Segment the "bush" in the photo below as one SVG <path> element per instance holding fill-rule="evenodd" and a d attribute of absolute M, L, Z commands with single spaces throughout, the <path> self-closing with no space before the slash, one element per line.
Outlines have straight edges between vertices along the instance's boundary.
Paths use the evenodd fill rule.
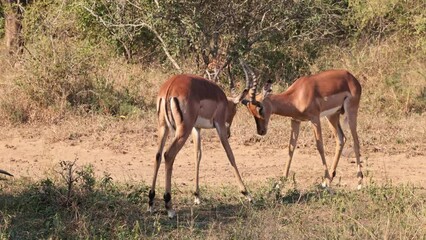
<path fill-rule="evenodd" d="M 409 37 L 422 37 L 426 32 L 426 16 L 424 10 L 426 6 L 425 2 L 421 0 L 408 1 L 400 0 L 372 0 L 368 1 L 362 0 L 349 0 L 349 7 L 350 11 L 348 15 L 347 24 L 353 28 L 355 37 L 368 38 L 372 40 L 382 37 L 387 37 L 395 33 L 401 35 L 406 35 Z"/>
<path fill-rule="evenodd" d="M 15 89 L 11 91 L 4 93 L 0 98 L 0 113 L 4 119 L 11 123 L 24 123 L 29 122 L 32 111 L 32 107 L 27 98 L 22 92 Z"/>
<path fill-rule="evenodd" d="M 72 104 L 76 103 L 77 96 L 83 91 L 87 91 L 93 88 L 92 82 L 95 66 L 93 60 L 93 55 L 90 48 L 78 44 L 59 41 L 52 41 L 51 44 L 47 38 L 43 42 L 39 42 L 33 46 L 32 56 L 23 61 L 24 70 L 17 83 L 30 97 L 34 101 L 43 107 L 48 107 L 54 105 L 58 105 L 66 108 L 68 104 Z"/>
<path fill-rule="evenodd" d="M 4 26 L 5 22 L 4 9 L 2 4 L 0 2 L 0 39 L 4 37 L 5 31 Z"/>
<path fill-rule="evenodd" d="M 16 83 L 19 89 L 23 91 L 33 103 L 40 108 L 49 108 L 61 114 L 73 109 L 89 113 L 104 113 L 114 115 L 128 115 L 135 111 L 135 108 L 144 108 L 144 100 L 136 96 L 130 94 L 141 94 L 129 90 L 129 86 L 125 86 L 120 88 L 115 84 L 115 80 L 103 75 L 103 69 L 108 67 L 105 61 L 98 51 L 84 42 L 76 43 L 71 43 L 60 41 L 48 42 L 47 40 L 33 45 L 32 56 L 22 61 L 23 69 L 17 79 Z"/>
<path fill-rule="evenodd" d="M 77 111 L 81 113 L 101 113 L 115 115 L 130 115 L 136 113 L 145 107 L 144 99 L 140 97 L 142 93 L 132 90 L 139 89 L 135 86 L 120 85 L 115 78 L 120 77 L 118 74 L 108 75 L 107 70 L 115 61 L 108 44 L 96 43 L 83 37 L 74 22 L 78 17 L 75 4 L 62 4 L 52 1 L 37 1 L 26 9 L 23 25 L 25 30 L 26 53 L 17 59 L 18 64 L 11 63 L 12 57 L 8 61 L 16 67 L 7 70 L 16 72 L 11 75 L 15 86 L 13 92 L 9 91 L 10 96 L 3 98 L 1 109 L 11 122 L 24 122 L 38 119 L 51 120 L 59 118 L 69 111 Z M 14 96 L 20 96 L 21 102 Z M 38 14 L 43 11 L 43 15 Z"/>

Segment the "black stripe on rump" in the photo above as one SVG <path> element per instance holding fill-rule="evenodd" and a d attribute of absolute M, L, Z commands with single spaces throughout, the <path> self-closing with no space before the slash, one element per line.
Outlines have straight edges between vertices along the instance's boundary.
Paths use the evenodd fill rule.
<path fill-rule="evenodd" d="M 179 123 L 183 122 L 183 113 L 181 109 L 179 103 L 179 99 L 178 101 L 177 97 L 173 97 L 172 100 L 174 103 L 176 111 L 177 109 L 178 116 L 172 116 L 174 117 L 174 118 L 176 124 L 176 120 L 178 120 Z M 180 118 L 178 119 L 176 119 L 176 117 Z"/>
<path fill-rule="evenodd" d="M 161 109 L 161 104 L 163 99 L 161 98 L 160 97 L 157 105 L 157 117 L 159 117 Z"/>
<path fill-rule="evenodd" d="M 168 109 L 170 102 L 169 100 L 168 102 L 166 98 L 164 105 L 165 105 L 165 117 L 168 124 L 175 130 L 176 130 L 175 124 L 174 122 L 173 115 L 170 109 L 170 112 Z M 171 106 L 170 107 L 171 109 Z"/>
<path fill-rule="evenodd" d="M 343 102 L 342 106 L 340 110 L 340 114 L 343 115 L 345 113 L 344 104 L 347 98 L 346 96 L 343 100 Z"/>

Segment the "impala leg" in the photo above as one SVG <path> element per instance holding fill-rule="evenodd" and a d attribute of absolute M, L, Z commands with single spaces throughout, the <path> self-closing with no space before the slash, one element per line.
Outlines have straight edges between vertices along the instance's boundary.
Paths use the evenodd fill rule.
<path fill-rule="evenodd" d="M 221 142 L 224 148 L 230 163 L 233 168 L 235 177 L 237 178 L 237 181 L 240 188 L 240 192 L 251 202 L 252 202 L 252 198 L 246 188 L 243 182 L 240 174 L 235 161 L 234 155 L 228 141 L 226 130 L 226 126 L 216 126 L 217 131 Z"/>
<path fill-rule="evenodd" d="M 350 128 L 354 143 L 354 150 L 356 159 L 357 167 L 358 188 L 359 189 L 361 189 L 363 180 L 363 176 L 361 163 L 360 158 L 360 146 L 357 131 L 357 123 L 356 121 L 357 115 L 356 111 L 355 113 L 348 113 L 348 123 Z"/>
<path fill-rule="evenodd" d="M 149 205 L 148 209 L 151 213 L 154 211 L 153 207 L 155 195 L 155 191 L 156 183 L 158 172 L 161 162 L 162 154 L 164 147 L 169 131 L 167 127 L 164 122 L 160 122 L 159 129 L 158 128 L 159 136 L 159 145 L 154 164 L 154 173 L 151 188 L 149 192 Z"/>
<path fill-rule="evenodd" d="M 182 127 L 177 127 L 176 134 L 171 144 L 164 154 L 165 164 L 166 175 L 165 180 L 165 192 L 164 196 L 165 206 L 168 213 L 168 218 L 173 218 L 176 212 L 173 210 L 171 198 L 171 181 L 174 161 L 177 154 L 181 149 L 186 141 L 190 133 L 191 132 L 186 130 Z"/>
<path fill-rule="evenodd" d="M 192 130 L 192 132 L 195 150 L 195 160 L 196 174 L 195 176 L 196 186 L 194 194 L 195 197 L 194 202 L 196 204 L 200 204 L 199 185 L 199 166 L 201 159 L 202 155 L 201 146 L 201 140 L 200 133 L 201 129 L 199 128 L 195 128 L 195 126 Z"/>
<path fill-rule="evenodd" d="M 363 180 L 363 176 L 361 163 L 360 158 L 360 146 L 357 131 L 357 119 L 359 104 L 359 98 L 348 98 L 344 101 L 344 105 L 345 111 L 347 115 L 348 124 L 350 128 L 351 134 L 353 138 L 354 146 L 353 146 L 355 154 L 357 166 L 358 190 L 359 189 L 361 189 Z"/>
<path fill-rule="evenodd" d="M 285 166 L 285 175 L 284 175 L 287 180 L 289 173 L 289 171 L 290 167 L 294 152 L 296 148 L 299 134 L 300 126 L 300 122 L 295 120 L 291 120 L 291 132 L 289 144 L 288 148 L 288 152 L 289 158 Z"/>
<path fill-rule="evenodd" d="M 311 120 L 313 127 L 316 142 L 316 146 L 319 153 L 320 154 L 324 170 L 324 177 L 325 179 L 322 185 L 324 187 L 328 187 L 331 181 L 331 178 L 328 169 L 324 153 L 323 141 L 321 127 L 320 119 L 318 118 L 314 118 L 316 119 Z"/>
<path fill-rule="evenodd" d="M 333 180 L 336 175 L 336 171 L 337 167 L 343 148 L 346 141 L 346 139 L 341 127 L 339 120 L 340 116 L 340 113 L 337 113 L 330 116 L 327 116 L 328 121 L 332 131 L 335 137 L 336 143 L 335 153 L 333 161 L 331 168 L 331 180 Z"/>

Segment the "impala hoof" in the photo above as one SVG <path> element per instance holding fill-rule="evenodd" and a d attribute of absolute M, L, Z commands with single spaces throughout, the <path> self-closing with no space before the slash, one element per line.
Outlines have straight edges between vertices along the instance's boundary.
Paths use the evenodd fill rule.
<path fill-rule="evenodd" d="M 167 212 L 169 219 L 171 219 L 175 217 L 176 213 L 174 210 L 167 210 Z"/>
<path fill-rule="evenodd" d="M 357 190 L 361 190 L 362 188 L 362 184 L 360 184 L 357 186 Z"/>
<path fill-rule="evenodd" d="M 249 193 L 246 197 L 246 198 L 250 204 L 251 203 L 254 204 L 255 202 L 253 198 L 252 198 L 250 194 Z"/>
<path fill-rule="evenodd" d="M 325 181 L 321 183 L 321 187 L 325 189 L 328 189 L 329 185 L 330 184 L 326 181 Z"/>
<path fill-rule="evenodd" d="M 152 214 L 155 212 L 154 207 L 153 206 L 149 206 L 148 208 L 148 212 Z"/>
<path fill-rule="evenodd" d="M 194 199 L 194 203 L 195 205 L 199 205 L 201 203 L 200 198 L 196 196 Z"/>

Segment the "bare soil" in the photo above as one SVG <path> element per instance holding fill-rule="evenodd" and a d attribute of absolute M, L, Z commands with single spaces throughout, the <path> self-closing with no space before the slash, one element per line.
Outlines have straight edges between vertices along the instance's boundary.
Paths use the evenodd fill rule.
<path fill-rule="evenodd" d="M 107 125 L 96 123 L 96 128 L 88 128 L 89 123 L 82 123 L 77 121 L 65 126 L 50 126 L 0 127 L 0 160 L 1 168 L 15 175 L 15 179 L 26 178 L 37 180 L 52 176 L 59 168 L 59 161 L 73 161 L 77 158 L 77 166 L 83 166 L 89 164 L 93 165 L 96 176 L 101 177 L 108 173 L 115 181 L 124 182 L 142 182 L 151 183 L 154 159 L 157 148 L 155 125 L 151 124 L 147 127 L 133 128 L 132 124 L 140 126 L 142 123 L 132 123 L 128 126 L 122 126 L 110 131 Z M 388 182 L 397 183 L 411 183 L 417 186 L 426 187 L 426 156 L 422 154 L 411 154 L 403 153 L 389 154 L 378 149 L 373 152 L 363 152 L 362 159 L 366 185 L 371 182 L 382 183 Z M 254 141 L 238 140 L 231 136 L 230 142 L 243 180 L 249 184 L 255 184 L 264 182 L 271 178 L 275 179 L 282 176 L 285 163 L 288 158 L 286 149 L 281 147 L 265 146 Z M 218 139 L 212 131 L 204 131 L 203 154 L 200 175 L 200 185 L 237 185 L 232 170 Z M 290 171 L 295 175 L 297 184 L 302 187 L 307 187 L 320 183 L 323 173 L 319 155 L 314 151 L 303 151 L 303 144 L 295 153 Z M 174 187 L 194 187 L 195 163 L 192 143 L 189 139 L 177 157 L 174 166 L 173 181 Z M 341 158 L 338 168 L 337 176 L 333 184 L 339 184 L 350 189 L 355 189 L 357 184 L 356 173 L 356 166 L 350 150 L 346 149 L 346 155 Z M 161 165 L 157 186 L 164 186 L 164 165 Z M 330 166 L 332 157 L 329 150 L 327 160 Z M 287 141 L 287 137 L 283 136 L 283 140 Z M 334 150 L 334 146 L 326 147 Z"/>

